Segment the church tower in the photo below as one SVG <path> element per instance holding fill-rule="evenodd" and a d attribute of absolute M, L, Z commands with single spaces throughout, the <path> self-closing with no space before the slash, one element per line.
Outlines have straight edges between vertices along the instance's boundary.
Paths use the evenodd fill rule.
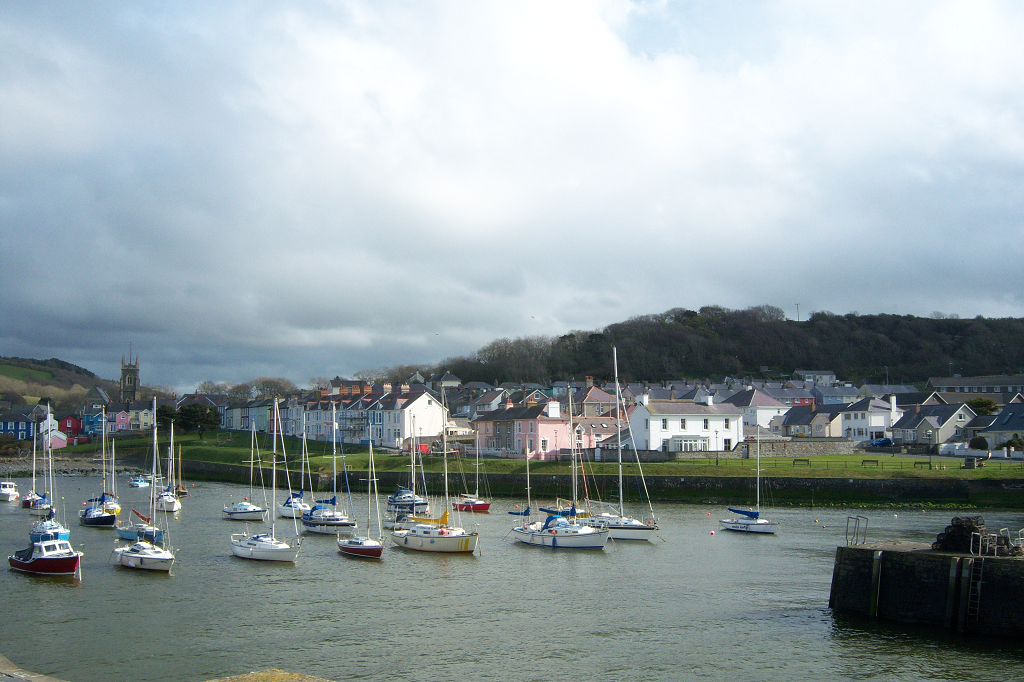
<path fill-rule="evenodd" d="M 137 355 L 133 363 L 130 353 L 127 362 L 122 355 L 120 386 L 120 402 L 134 402 L 137 398 L 137 393 L 139 382 L 139 360 Z"/>

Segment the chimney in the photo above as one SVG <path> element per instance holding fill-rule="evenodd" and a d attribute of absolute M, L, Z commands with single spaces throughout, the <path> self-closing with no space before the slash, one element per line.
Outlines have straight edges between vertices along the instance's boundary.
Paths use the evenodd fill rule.
<path fill-rule="evenodd" d="M 708 394 L 705 399 L 707 407 L 708 406 L 712 406 L 713 404 L 713 396 L 709 394 Z"/>
<path fill-rule="evenodd" d="M 546 415 L 551 418 L 556 418 L 556 419 L 560 417 L 560 403 L 556 400 L 552 399 L 548 401 L 545 411 Z"/>
<path fill-rule="evenodd" d="M 593 377 L 591 376 L 586 376 L 585 379 L 585 384 L 587 388 L 593 387 L 594 383 Z"/>
<path fill-rule="evenodd" d="M 817 405 L 816 403 L 812 403 L 811 406 L 811 414 L 816 413 L 816 409 Z"/>
<path fill-rule="evenodd" d="M 919 413 L 920 411 L 920 405 L 915 405 L 914 408 L 915 413 Z"/>
<path fill-rule="evenodd" d="M 510 397 L 506 401 L 505 407 L 506 409 L 510 409 L 514 408 L 514 404 Z"/>

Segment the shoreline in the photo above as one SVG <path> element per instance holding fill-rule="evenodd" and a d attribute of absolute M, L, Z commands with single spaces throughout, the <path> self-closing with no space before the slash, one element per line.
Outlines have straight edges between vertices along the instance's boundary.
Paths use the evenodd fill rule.
<path fill-rule="evenodd" d="M 980 508 L 1024 509 L 1024 478 L 976 479 L 817 477 L 774 477 L 762 475 L 762 502 L 770 506 Z M 743 476 L 675 476 L 656 475 L 646 477 L 646 485 L 653 502 L 667 502 L 739 505 L 752 505 L 755 500 L 755 478 Z M 248 466 L 184 459 L 183 464 L 185 480 L 248 484 L 249 470 Z M 525 496 L 525 474 L 486 474 L 481 493 L 489 497 L 519 500 Z M 571 493 L 571 479 L 569 474 L 549 474 L 531 475 L 531 487 L 535 497 L 568 497 Z M 54 474 L 61 476 L 99 476 L 101 466 L 90 458 L 54 457 Z M 618 483 L 616 475 L 587 475 L 592 499 L 618 500 Z M 3 462 L 0 466 L 4 476 L 27 478 L 31 476 L 31 458 Z M 398 471 L 377 471 L 381 491 L 407 484 L 407 473 Z M 127 457 L 116 467 L 117 475 L 129 476 L 145 471 L 135 457 Z M 364 493 L 366 472 L 352 468 L 349 479 L 351 490 Z M 443 473 L 427 472 L 425 476 L 429 490 L 444 489 Z M 625 491 L 626 500 L 633 506 L 641 500 L 638 488 L 631 479 Z M 330 488 L 330 476 L 313 472 L 313 488 L 323 491 Z M 461 491 L 461 475 L 449 473 L 450 490 Z M 298 472 L 291 471 L 292 485 L 298 485 Z M 283 471 L 278 471 L 279 485 L 286 481 Z M 264 469 L 264 481 L 270 478 L 270 469 Z M 345 484 L 339 473 L 339 489 Z"/>

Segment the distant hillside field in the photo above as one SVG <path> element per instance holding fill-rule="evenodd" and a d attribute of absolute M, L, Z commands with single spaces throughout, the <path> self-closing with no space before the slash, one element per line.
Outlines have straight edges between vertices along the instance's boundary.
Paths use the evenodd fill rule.
<path fill-rule="evenodd" d="M 46 382 L 53 381 L 55 378 L 51 372 L 33 369 L 21 366 L 2 364 L 0 367 L 0 375 L 26 382 L 32 381 L 39 382 Z"/>

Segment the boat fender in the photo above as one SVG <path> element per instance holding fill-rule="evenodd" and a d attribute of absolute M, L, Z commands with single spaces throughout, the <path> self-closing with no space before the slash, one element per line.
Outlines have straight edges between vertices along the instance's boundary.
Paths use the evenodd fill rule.
<path fill-rule="evenodd" d="M 556 532 L 553 528 L 551 531 L 550 529 L 550 534 L 555 535 L 556 533 Z"/>

